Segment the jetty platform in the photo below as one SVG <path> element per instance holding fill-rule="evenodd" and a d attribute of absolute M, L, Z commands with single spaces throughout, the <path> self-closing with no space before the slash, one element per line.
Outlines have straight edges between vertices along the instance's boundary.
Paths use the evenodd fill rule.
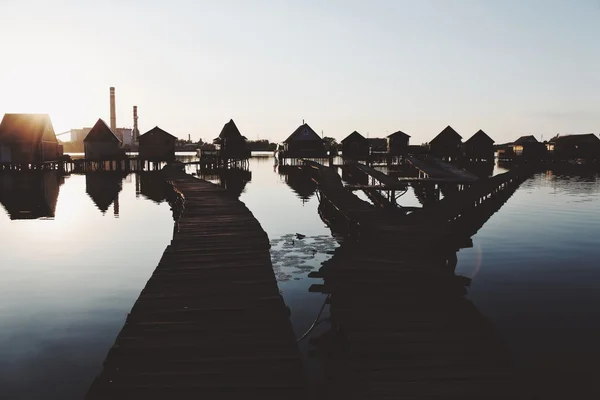
<path fill-rule="evenodd" d="M 406 159 L 407 163 L 418 170 L 419 174 L 419 178 L 423 178 L 435 180 L 440 180 L 440 182 L 467 183 L 477 181 L 479 178 L 474 174 L 459 168 L 452 164 L 439 159 L 433 156 L 429 155 L 419 158 L 413 155 L 408 155 Z"/>
<path fill-rule="evenodd" d="M 175 225 L 173 239 L 134 305 L 106 358 L 102 370 L 89 389 L 86 399 L 198 399 L 235 399 L 246 398 L 269 399 L 306 399 L 306 381 L 295 336 L 290 321 L 290 313 L 279 292 L 271 263 L 268 237 L 247 207 L 223 188 L 178 171 L 164 173 L 170 189 L 168 199 L 174 213 Z"/>

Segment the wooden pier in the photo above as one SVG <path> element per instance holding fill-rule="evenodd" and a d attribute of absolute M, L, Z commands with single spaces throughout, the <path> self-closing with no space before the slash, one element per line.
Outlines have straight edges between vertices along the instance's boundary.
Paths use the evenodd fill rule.
<path fill-rule="evenodd" d="M 179 172 L 171 171 L 166 176 L 172 188 L 169 199 L 176 219 L 174 237 L 132 309 L 105 361 L 103 369 L 90 388 L 86 399 L 198 399 L 235 399 L 246 398 L 269 399 L 306 399 L 306 382 L 295 337 L 290 323 L 289 312 L 279 292 L 272 268 L 268 237 L 247 207 L 223 188 Z"/>
<path fill-rule="evenodd" d="M 399 213 L 391 213 L 360 199 L 344 186 L 337 172 L 332 168 L 307 160 L 306 165 L 318 170 L 317 180 L 320 196 L 327 202 L 327 206 L 334 209 L 342 218 L 351 234 L 367 238 L 372 242 L 390 241 L 399 246 L 439 246 L 444 242 L 451 248 L 459 248 L 463 242 L 455 235 L 451 225 L 458 220 L 468 218 L 470 212 L 506 190 L 512 190 L 533 173 L 531 168 L 518 168 L 491 178 L 481 180 L 434 203 L 430 206 L 416 209 L 412 207 Z"/>
<path fill-rule="evenodd" d="M 419 158 L 413 155 L 409 155 L 406 159 L 408 163 L 418 171 L 419 178 L 432 179 L 441 179 L 445 182 L 462 183 L 467 183 L 477 181 L 479 178 L 475 175 L 467 171 L 461 169 L 450 163 L 441 160 L 430 155 Z"/>
<path fill-rule="evenodd" d="M 324 398 L 366 399 L 496 399 L 521 398 L 510 353 L 494 326 L 466 297 L 471 279 L 455 274 L 457 252 L 441 245 L 422 252 L 415 237 L 408 247 L 392 241 L 371 240 L 363 236 L 355 240 L 344 241 L 331 258 L 320 269 L 308 276 L 323 279 L 323 284 L 312 284 L 310 291 L 328 294 L 331 328 L 321 335 L 310 339 L 312 357 L 320 361 L 328 378 L 321 389 Z M 468 210 L 462 210 L 462 217 L 450 224 L 453 234 L 465 242 L 482 227 L 491 216 L 501 208 L 531 171 L 522 170 L 489 182 L 476 191 L 480 194 L 487 192 L 483 188 L 496 187 L 493 194 Z M 326 222 L 336 216 L 322 216 Z"/>

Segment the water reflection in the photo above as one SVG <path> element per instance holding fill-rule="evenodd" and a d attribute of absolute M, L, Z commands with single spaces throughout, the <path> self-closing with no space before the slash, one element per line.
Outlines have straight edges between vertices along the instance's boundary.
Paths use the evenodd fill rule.
<path fill-rule="evenodd" d="M 244 191 L 247 184 L 252 180 L 252 173 L 248 169 L 234 168 L 220 168 L 216 169 L 199 169 L 195 175 L 202 179 L 215 183 L 227 190 L 236 197 L 239 197 Z"/>
<path fill-rule="evenodd" d="M 301 200 L 303 205 L 314 196 L 317 189 L 317 184 L 312 180 L 310 169 L 294 166 L 278 165 L 278 173 L 284 177 L 285 182 Z"/>
<path fill-rule="evenodd" d="M 140 172 L 135 175 L 136 183 L 136 197 L 139 197 L 140 194 L 147 199 L 159 204 L 160 204 L 166 200 L 165 179 L 160 171 L 149 171 L 147 172 Z"/>
<path fill-rule="evenodd" d="M 100 211 L 105 215 L 110 206 L 114 203 L 113 211 L 115 217 L 119 217 L 119 193 L 121 192 L 123 179 L 125 178 L 126 174 L 121 172 L 90 172 L 85 175 L 86 179 L 86 192 Z"/>
<path fill-rule="evenodd" d="M 59 187 L 64 183 L 64 177 L 56 171 L 5 171 L 0 173 L 0 202 L 6 210 L 12 220 L 27 219 L 54 218 L 59 191 Z"/>

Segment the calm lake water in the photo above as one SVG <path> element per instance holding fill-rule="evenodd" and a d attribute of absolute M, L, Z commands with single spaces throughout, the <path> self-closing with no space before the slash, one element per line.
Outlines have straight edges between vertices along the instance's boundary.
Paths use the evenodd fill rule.
<path fill-rule="evenodd" d="M 162 199 L 161 189 L 151 174 L 111 174 L 70 176 L 0 173 L 0 331 L 0 399 L 81 399 L 97 373 L 137 296 L 152 273 L 172 235 L 173 222 L 169 206 Z M 509 350 L 523 380 L 535 393 L 559 395 L 583 388 L 592 389 L 599 370 L 594 360 L 600 355 L 600 262 L 600 175 L 575 169 L 541 171 L 525 182 L 499 211 L 473 236 L 473 248 L 459 250 L 456 273 L 473 278 L 468 295 L 478 310 L 492 321 Z M 261 223 L 272 241 L 272 259 L 281 292 L 291 311 L 295 333 L 299 337 L 315 322 L 326 296 L 309 292 L 309 287 L 321 281 L 307 276 L 331 256 L 342 240 L 334 237 L 317 212 L 316 185 L 300 174 L 279 170 L 272 157 L 257 157 L 250 160 L 250 171 L 219 176 L 202 176 L 236 191 Z M 327 323 L 322 323 L 300 344 L 313 388 L 326 384 L 317 358 L 310 356 L 311 346 L 308 339 L 327 330 Z M 419 205 L 417 197 L 410 191 L 399 200 L 402 205 Z M 325 307 L 320 319 L 327 318 L 329 308 Z M 298 240 L 296 233 L 306 236 Z"/>

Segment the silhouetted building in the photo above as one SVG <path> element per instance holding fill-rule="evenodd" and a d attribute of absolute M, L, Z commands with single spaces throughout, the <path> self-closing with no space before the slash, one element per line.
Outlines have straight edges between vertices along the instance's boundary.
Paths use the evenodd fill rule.
<path fill-rule="evenodd" d="M 322 138 L 307 124 L 304 123 L 296 129 L 284 142 L 284 147 L 285 157 L 303 157 L 322 158 L 327 157 L 327 153 L 325 148 L 325 144 Z"/>
<path fill-rule="evenodd" d="M 102 119 L 98 119 L 96 123 L 85 138 L 84 143 L 85 158 L 89 160 L 112 160 L 124 156 L 124 153 L 121 149 L 121 143 L 119 139 Z"/>
<path fill-rule="evenodd" d="M 394 156 L 407 154 L 409 145 L 409 140 L 410 136 L 402 131 L 397 131 L 387 136 L 387 150 L 390 155 Z"/>
<path fill-rule="evenodd" d="M 558 135 L 548 141 L 546 147 L 549 154 L 555 159 L 562 160 L 587 159 L 587 160 L 600 159 L 600 139 L 594 134 L 586 134 Z"/>
<path fill-rule="evenodd" d="M 219 152 L 219 157 L 224 160 L 240 160 L 249 158 L 251 154 L 247 144 L 247 139 L 242 135 L 232 119 L 227 123 L 225 124 L 217 138 L 212 141 L 216 145 Z"/>
<path fill-rule="evenodd" d="M 25 219 L 52 218 L 55 216 L 55 212 L 60 186 L 63 182 L 63 177 L 59 175 L 57 171 L 12 171 L 0 173 L 0 202 L 4 207 L 12 220 Z"/>
<path fill-rule="evenodd" d="M 50 118 L 48 114 L 5 114 L 0 124 L 0 163 L 27 164 L 37 164 L 48 161 L 56 161 L 63 153 L 62 146 L 58 143 Z"/>
<path fill-rule="evenodd" d="M 455 160 L 461 156 L 462 138 L 452 127 L 448 126 L 443 130 L 433 139 L 429 142 L 429 153 L 442 159 Z"/>
<path fill-rule="evenodd" d="M 344 158 L 353 159 L 359 159 L 357 160 L 366 159 L 368 156 L 370 151 L 369 146 L 369 142 L 366 138 L 356 131 L 354 131 L 349 135 L 341 141 L 342 147 L 342 154 Z"/>
<path fill-rule="evenodd" d="M 152 161 L 173 161 L 175 158 L 175 146 L 177 139 L 176 137 L 156 126 L 147 132 L 139 136 L 139 155 L 140 159 Z"/>
<path fill-rule="evenodd" d="M 494 161 L 494 140 L 490 137 L 482 130 L 478 130 L 475 134 L 464 143 L 464 155 L 467 160 L 472 161 Z"/>
<path fill-rule="evenodd" d="M 511 149 L 513 155 L 519 158 L 529 159 L 527 160 L 541 159 L 545 158 L 547 153 L 545 144 L 541 143 L 532 135 L 523 136 L 518 139 L 509 146 Z"/>
<path fill-rule="evenodd" d="M 387 139 L 383 138 L 367 138 L 368 141 L 371 153 L 375 152 L 376 153 L 382 153 L 387 152 Z"/>
<path fill-rule="evenodd" d="M 104 214 L 114 201 L 114 214 L 119 215 L 119 208 L 118 195 L 122 188 L 122 181 L 124 177 L 123 173 L 117 172 L 94 172 L 86 174 L 86 192 L 100 211 Z"/>

